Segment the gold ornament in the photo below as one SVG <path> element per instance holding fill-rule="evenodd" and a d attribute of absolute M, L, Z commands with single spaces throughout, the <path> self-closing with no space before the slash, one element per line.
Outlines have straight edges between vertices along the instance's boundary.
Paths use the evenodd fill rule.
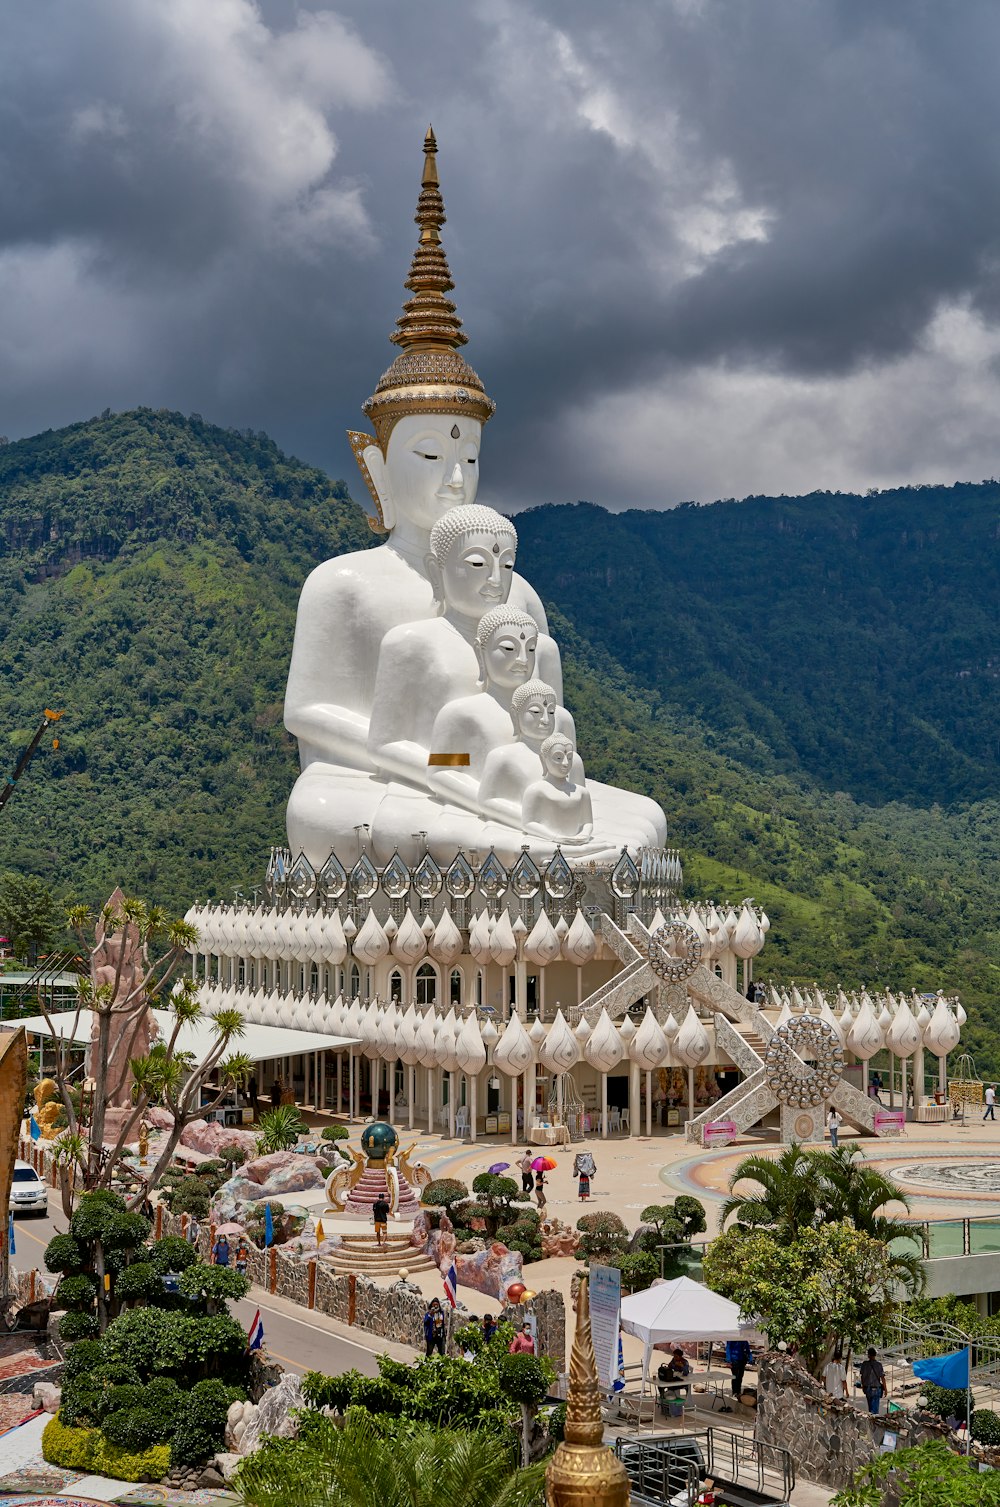
<path fill-rule="evenodd" d="M 626 1507 L 630 1496 L 630 1481 L 624 1465 L 603 1442 L 600 1394 L 591 1334 L 588 1278 L 581 1278 L 578 1295 L 576 1327 L 570 1363 L 564 1436 L 546 1470 L 546 1507 Z"/>
<path fill-rule="evenodd" d="M 421 232 L 405 286 L 415 295 L 406 301 L 390 339 L 401 351 L 379 382 L 375 392 L 362 406 L 376 430 L 377 443 L 385 455 L 393 425 L 404 416 L 422 413 L 466 415 L 485 423 L 495 411 L 495 404 L 487 395 L 479 377 L 458 352 L 467 341 L 455 304 L 445 296 L 454 286 L 439 232 L 446 219 L 439 186 L 436 160 L 437 142 L 429 126 L 423 146 L 425 160 L 415 220 Z M 365 477 L 372 492 L 371 477 Z M 356 457 L 359 451 L 352 436 Z"/>

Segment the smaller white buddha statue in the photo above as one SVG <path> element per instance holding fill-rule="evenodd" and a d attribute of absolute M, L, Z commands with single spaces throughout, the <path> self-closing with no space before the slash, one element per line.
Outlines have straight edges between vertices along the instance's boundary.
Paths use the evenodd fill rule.
<path fill-rule="evenodd" d="M 438 616 L 400 625 L 386 633 L 380 648 L 368 739 L 369 756 L 381 777 L 394 776 L 425 787 L 430 759 L 436 748 L 434 728 L 437 715 L 451 703 L 478 695 L 481 665 L 473 645 L 482 616 L 492 606 L 506 602 L 512 579 L 518 539 L 513 523 L 493 510 L 477 504 L 453 509 L 433 524 L 426 563 Z M 533 673 L 537 630 L 531 618 L 531 657 L 522 654 L 512 667 L 515 674 L 520 666 L 523 679 Z"/>
<path fill-rule="evenodd" d="M 532 835 L 557 838 L 566 843 L 588 840 L 593 830 L 593 816 L 591 799 L 585 784 L 575 782 L 572 777 L 576 750 L 573 740 L 564 733 L 555 732 L 543 741 L 539 753 L 543 772 L 542 777 L 528 786 L 522 799 L 521 820 L 525 831 Z"/>
<path fill-rule="evenodd" d="M 575 729 L 571 715 L 565 709 L 557 706 L 554 689 L 540 679 L 531 679 L 516 689 L 510 699 L 514 733 L 512 740 L 493 748 L 485 761 L 478 793 L 478 806 L 484 815 L 498 821 L 521 827 L 524 794 L 527 788 L 539 779 L 539 760 L 543 743 L 556 730 L 569 738 L 573 747 L 571 770 L 574 780 L 582 783 L 585 777 L 582 762 L 575 750 Z"/>

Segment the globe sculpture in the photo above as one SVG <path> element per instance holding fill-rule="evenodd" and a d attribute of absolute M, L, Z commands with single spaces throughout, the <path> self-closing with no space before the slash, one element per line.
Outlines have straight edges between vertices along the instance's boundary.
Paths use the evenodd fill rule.
<path fill-rule="evenodd" d="M 412 1219 L 419 1210 L 419 1201 L 403 1170 L 394 1164 L 399 1150 L 399 1136 L 394 1127 L 387 1122 L 377 1121 L 366 1126 L 361 1135 L 361 1146 L 366 1162 L 365 1171 L 351 1189 L 344 1206 L 344 1212 L 349 1215 L 369 1217 L 376 1198 L 385 1197 L 394 1217 Z"/>

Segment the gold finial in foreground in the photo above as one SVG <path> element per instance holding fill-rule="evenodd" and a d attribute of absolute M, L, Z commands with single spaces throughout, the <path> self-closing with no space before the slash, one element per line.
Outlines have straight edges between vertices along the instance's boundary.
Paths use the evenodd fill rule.
<path fill-rule="evenodd" d="M 570 1364 L 564 1439 L 557 1449 L 546 1471 L 546 1507 L 626 1507 L 630 1494 L 630 1482 L 624 1465 L 603 1442 L 600 1394 L 591 1334 L 588 1278 L 582 1278 L 578 1293 L 576 1326 Z"/>
<path fill-rule="evenodd" d="M 389 340 L 400 348 L 400 353 L 381 378 L 375 392 L 362 406 L 375 427 L 377 443 L 385 455 L 391 430 L 400 417 L 419 413 L 463 414 L 485 423 L 496 409 L 478 376 L 458 352 L 468 342 L 454 304 L 446 295 L 454 286 L 439 232 L 446 221 L 437 168 L 437 141 L 429 126 L 423 144 L 424 161 L 415 219 L 420 231 L 405 287 L 411 292 Z"/>

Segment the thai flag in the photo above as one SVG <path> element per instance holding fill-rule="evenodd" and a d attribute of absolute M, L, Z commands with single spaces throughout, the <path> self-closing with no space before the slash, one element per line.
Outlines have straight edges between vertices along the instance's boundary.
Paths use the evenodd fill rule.
<path fill-rule="evenodd" d="M 257 1351 L 262 1347 L 264 1339 L 264 1328 L 259 1308 L 255 1314 L 248 1333 L 247 1342 L 247 1351 L 252 1352 Z"/>
<path fill-rule="evenodd" d="M 457 1308 L 457 1271 L 453 1262 L 444 1276 L 443 1282 L 445 1294 L 448 1301 L 453 1309 Z"/>

